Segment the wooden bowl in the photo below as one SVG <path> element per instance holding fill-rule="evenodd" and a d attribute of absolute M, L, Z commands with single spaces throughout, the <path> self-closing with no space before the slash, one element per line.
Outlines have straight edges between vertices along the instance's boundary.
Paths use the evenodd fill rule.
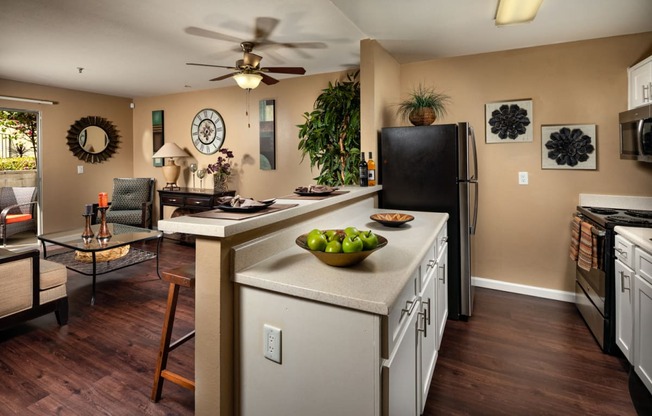
<path fill-rule="evenodd" d="M 413 220 L 414 218 L 412 215 L 400 213 L 378 213 L 370 216 L 371 219 L 383 225 L 391 227 L 398 227 L 405 223 Z"/>
<path fill-rule="evenodd" d="M 347 267 L 352 266 L 361 262 L 371 254 L 387 245 L 388 241 L 387 239 L 377 234 L 376 235 L 378 239 L 378 246 L 372 250 L 365 250 L 353 253 L 329 253 L 310 250 L 307 244 L 307 234 L 304 234 L 296 238 L 296 244 L 303 249 L 308 251 L 324 263 L 331 266 L 340 267 Z"/>

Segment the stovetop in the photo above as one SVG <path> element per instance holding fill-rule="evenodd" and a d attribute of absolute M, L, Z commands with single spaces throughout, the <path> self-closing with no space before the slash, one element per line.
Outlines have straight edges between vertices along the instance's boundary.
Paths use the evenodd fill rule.
<path fill-rule="evenodd" d="M 641 210 L 614 208 L 590 207 L 577 206 L 578 212 L 602 226 L 611 228 L 617 226 L 652 227 L 652 211 L 648 210 Z"/>

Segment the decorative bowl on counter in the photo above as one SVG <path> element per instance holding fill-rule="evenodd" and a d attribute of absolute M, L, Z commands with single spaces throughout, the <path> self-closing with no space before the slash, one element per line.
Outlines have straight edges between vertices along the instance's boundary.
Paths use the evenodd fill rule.
<path fill-rule="evenodd" d="M 319 251 L 315 251 L 310 249 L 307 244 L 307 234 L 304 234 L 296 238 L 296 244 L 303 249 L 309 252 L 319 259 L 319 260 L 328 265 L 338 267 L 345 267 L 352 266 L 361 262 L 371 254 L 387 245 L 388 241 L 387 239 L 377 234 L 376 235 L 378 239 L 378 246 L 371 250 L 364 250 L 359 252 L 349 253 L 330 253 Z"/>
<path fill-rule="evenodd" d="M 370 220 L 371 219 L 383 225 L 391 227 L 398 227 L 405 223 L 413 220 L 414 218 L 412 215 L 400 213 L 378 213 L 370 216 Z"/>

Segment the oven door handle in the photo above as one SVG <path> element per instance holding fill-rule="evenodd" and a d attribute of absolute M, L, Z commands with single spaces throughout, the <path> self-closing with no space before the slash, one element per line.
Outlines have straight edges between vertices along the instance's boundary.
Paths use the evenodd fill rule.
<path fill-rule="evenodd" d="M 606 235 L 606 231 L 605 230 L 597 229 L 596 227 L 592 227 L 592 234 L 593 234 L 599 237 L 603 237 Z"/>

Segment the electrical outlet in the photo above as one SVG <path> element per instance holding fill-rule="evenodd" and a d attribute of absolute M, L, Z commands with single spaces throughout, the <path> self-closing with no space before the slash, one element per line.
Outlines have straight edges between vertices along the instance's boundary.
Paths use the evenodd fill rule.
<path fill-rule="evenodd" d="M 272 326 L 264 323 L 263 332 L 263 351 L 265 358 L 278 363 L 281 364 L 281 329 Z"/>
<path fill-rule="evenodd" d="M 518 181 L 519 185 L 527 185 L 528 183 L 528 172 L 519 172 L 518 175 Z"/>
<path fill-rule="evenodd" d="M 77 173 L 79 174 L 83 174 L 84 172 L 84 166 L 82 165 L 78 165 L 77 168 Z"/>

